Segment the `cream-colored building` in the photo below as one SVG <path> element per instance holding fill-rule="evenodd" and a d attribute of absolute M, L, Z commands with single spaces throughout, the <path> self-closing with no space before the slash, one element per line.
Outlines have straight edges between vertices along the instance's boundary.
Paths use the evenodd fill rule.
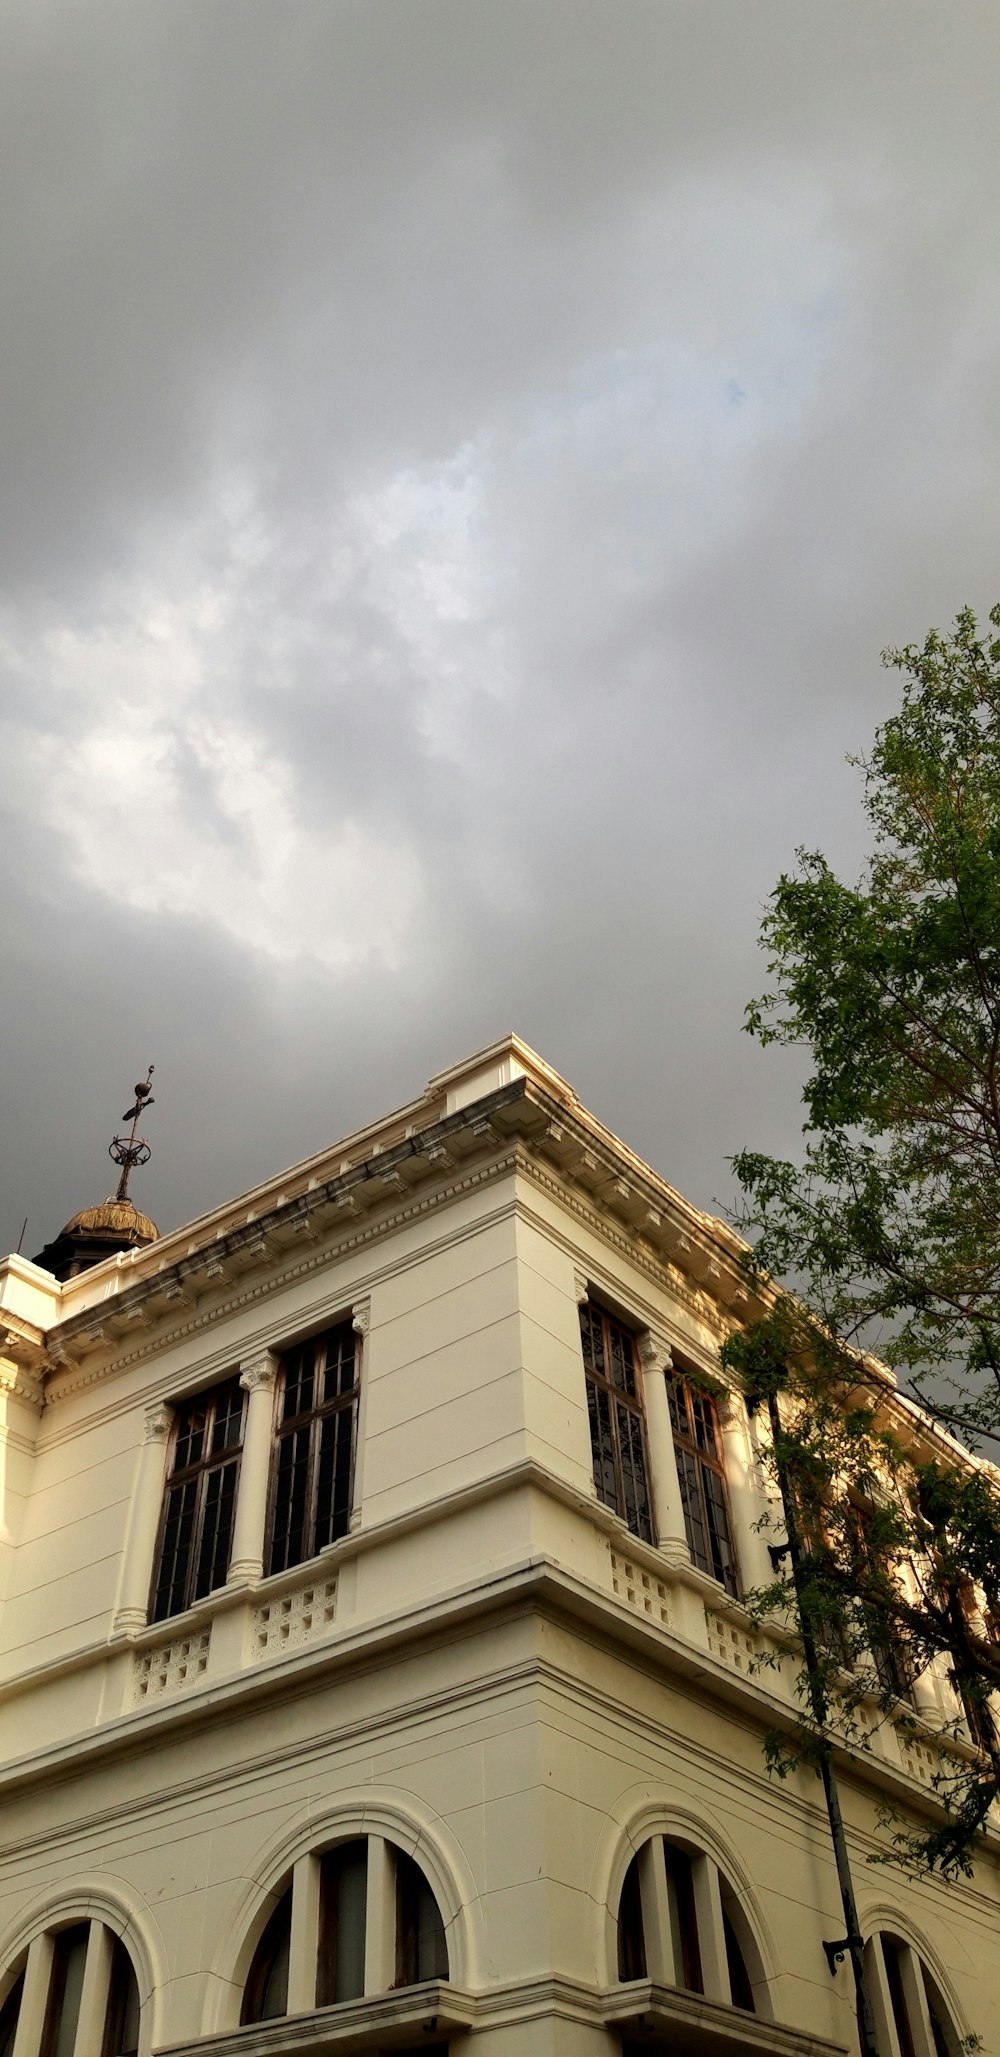
<path fill-rule="evenodd" d="M 758 1668 L 739 1592 L 769 1577 L 754 1426 L 719 1371 L 718 1344 L 746 1304 L 736 1237 L 683 1200 L 582 1107 L 568 1084 L 513 1036 L 433 1079 L 414 1103 L 199 1221 L 64 1279 L 14 1255 L 0 1265 L 0 2057 L 120 2057 L 120 2053 L 469 2052 L 469 2057 L 611 2057 L 642 2051 L 812 2057 L 856 2047 L 850 1973 L 823 1953 L 844 1927 L 821 1792 L 811 1776 L 768 1781 L 761 1734 L 790 1720 L 789 1675 Z M 991 1856 L 955 1886 L 875 1867 L 878 1801 L 926 1811 L 947 1687 L 938 1679 L 921 1687 L 925 1735 L 882 1723 L 867 1753 L 841 1753 L 839 1773 L 884 2057 L 954 2057 L 970 2033 L 1000 2052 L 1000 1889 Z"/>

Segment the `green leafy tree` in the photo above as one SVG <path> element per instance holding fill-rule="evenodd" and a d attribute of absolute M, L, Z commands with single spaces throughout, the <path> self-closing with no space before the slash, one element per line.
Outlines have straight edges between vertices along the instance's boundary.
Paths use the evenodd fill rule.
<path fill-rule="evenodd" d="M 804 1153 L 798 1164 L 744 1151 L 734 1161 L 743 1197 L 738 1223 L 750 1237 L 765 1310 L 725 1351 L 769 1421 L 771 1460 L 793 1549 L 777 1559 L 774 1584 L 751 1598 L 759 1619 L 793 1616 L 805 1651 L 797 1754 L 822 1751 L 836 1728 L 864 1741 L 875 1710 L 898 1721 L 913 1683 L 941 1658 L 962 1707 L 937 1781 L 944 1814 L 927 1829 L 898 1828 L 898 1850 L 912 1861 L 947 1871 L 963 1868 L 1000 1786 L 1000 1753 L 990 1697 L 1000 1686 L 1000 1505 L 995 1471 L 965 1458 L 956 1437 L 979 1447 L 1000 1438 L 1000 607 L 986 636 L 966 610 L 951 633 L 885 655 L 904 677 L 902 708 L 881 727 L 862 770 L 873 852 L 861 882 L 845 886 L 819 853 L 803 851 L 772 893 L 762 928 L 772 989 L 747 1010 L 747 1028 L 758 1040 L 806 1050 Z M 867 1353 L 875 1349 L 932 1418 L 927 1425 Z M 766 1280 L 788 1279 L 796 1297 L 774 1296 Z M 771 1739 L 774 1767 L 781 1770 L 788 1745 Z"/>
<path fill-rule="evenodd" d="M 904 1742 L 930 1727 L 938 1757 L 932 1783 L 942 1809 L 937 1820 L 914 1826 L 886 1808 L 894 1853 L 919 1869 L 938 1869 L 947 1875 L 969 1870 L 976 1840 L 1000 1794 L 1000 1744 L 991 1697 L 1000 1691 L 1000 1501 L 993 1476 L 969 1462 L 913 1410 L 903 1410 L 885 1374 L 817 1326 L 801 1303 L 779 1297 L 766 1315 L 731 1337 L 722 1355 L 739 1376 L 752 1408 L 765 1412 L 764 1452 L 777 1488 L 773 1512 L 765 1519 L 775 1562 L 775 1579 L 747 1597 L 756 1623 L 793 1627 L 801 1655 L 797 1680 L 799 1717 L 793 1734 L 774 1732 L 765 1739 L 768 1762 L 779 1776 L 802 1760 L 819 1768 L 834 1736 L 867 1750 L 883 1721 L 894 1722 Z M 771 1662 L 784 1660 L 785 1637 L 770 1645 Z"/>
<path fill-rule="evenodd" d="M 878 731 L 870 758 L 860 761 L 875 847 L 865 876 L 856 887 L 842 884 L 820 853 L 801 851 L 797 871 L 779 879 L 761 928 L 774 986 L 747 1009 L 747 1027 L 761 1042 L 802 1048 L 809 1052 L 804 1159 L 798 1165 L 745 1150 L 733 1161 L 745 1197 L 739 1224 L 753 1235 L 759 1265 L 773 1276 L 791 1278 L 831 1333 L 868 1343 L 908 1377 L 937 1414 L 966 1432 L 1000 1434 L 1000 634 L 985 639 L 966 610 L 949 638 L 932 632 L 923 647 L 885 653 L 905 679 L 903 708 Z M 1000 606 L 989 620 L 1000 633 Z"/>

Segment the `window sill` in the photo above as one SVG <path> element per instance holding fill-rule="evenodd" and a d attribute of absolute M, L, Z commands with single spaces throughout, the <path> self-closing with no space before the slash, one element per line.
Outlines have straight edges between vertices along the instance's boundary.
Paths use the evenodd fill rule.
<path fill-rule="evenodd" d="M 645 1980 L 623 1985 L 607 1996 L 604 2011 L 605 2025 L 627 2032 L 630 2041 L 640 2046 L 648 2044 L 655 2048 L 681 2048 L 693 2057 L 844 2057 L 844 2046 L 698 1995 Z"/>
<path fill-rule="evenodd" d="M 475 1999 L 446 1982 L 436 1982 L 274 2020 L 159 2048 L 157 2057 L 279 2057 L 279 2053 L 292 2052 L 307 2057 L 325 2057 L 325 2053 L 337 2053 L 337 2057 L 361 2057 L 361 2053 L 411 2046 L 418 2039 L 432 2048 L 434 2038 L 445 2044 L 450 2036 L 469 2029 L 477 2016 Z"/>

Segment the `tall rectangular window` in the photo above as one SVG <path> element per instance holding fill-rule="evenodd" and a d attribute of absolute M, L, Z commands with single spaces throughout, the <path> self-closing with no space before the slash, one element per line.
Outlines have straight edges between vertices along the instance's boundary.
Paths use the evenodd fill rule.
<path fill-rule="evenodd" d="M 738 1583 L 725 1477 L 722 1440 L 716 1407 L 710 1396 L 680 1375 L 666 1381 L 687 1542 L 694 1566 L 719 1582 L 734 1598 L 738 1594 Z"/>
<path fill-rule="evenodd" d="M 225 1583 L 230 1562 L 238 1471 L 242 1440 L 245 1395 L 236 1378 L 181 1405 L 177 1410 L 169 1475 L 166 1486 L 153 1588 L 152 1620 L 157 1621 L 187 1609 L 194 1601 Z"/>
<path fill-rule="evenodd" d="M 600 1499 L 627 1522 L 630 1529 L 643 1540 L 653 1541 L 643 1415 L 634 1339 L 623 1325 L 589 1301 L 579 1307 L 595 1483 Z"/>
<path fill-rule="evenodd" d="M 861 1608 L 864 1631 L 880 1686 L 884 1692 L 901 1699 L 910 1698 L 915 1672 L 906 1631 L 873 1604 Z M 889 1556 L 879 1544 L 871 1510 L 853 1502 L 846 1507 L 842 1540 L 856 1577 L 877 1593 L 881 1590 L 889 1602 L 899 1589 L 897 1573 Z"/>
<path fill-rule="evenodd" d="M 346 1534 L 350 1517 L 359 1376 L 358 1338 L 349 1320 L 287 1352 L 282 1359 L 279 1389 L 279 1414 L 273 1472 L 269 1572 L 276 1573 L 313 1557 L 329 1543 Z"/>

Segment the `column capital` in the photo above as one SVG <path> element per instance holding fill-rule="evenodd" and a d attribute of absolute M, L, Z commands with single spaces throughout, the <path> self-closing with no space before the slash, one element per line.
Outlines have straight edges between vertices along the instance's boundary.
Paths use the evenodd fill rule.
<path fill-rule="evenodd" d="M 277 1370 L 277 1359 L 271 1351 L 265 1350 L 242 1362 L 240 1367 L 239 1384 L 248 1393 L 273 1386 Z"/>
<path fill-rule="evenodd" d="M 164 1443 L 168 1438 L 172 1422 L 172 1409 L 164 1403 L 160 1402 L 146 1408 L 144 1416 L 144 1442 L 149 1443 Z"/>
<path fill-rule="evenodd" d="M 662 1370 L 667 1374 L 673 1369 L 673 1362 L 671 1346 L 662 1332 L 647 1327 L 637 1333 L 635 1341 L 640 1361 L 645 1372 Z"/>

